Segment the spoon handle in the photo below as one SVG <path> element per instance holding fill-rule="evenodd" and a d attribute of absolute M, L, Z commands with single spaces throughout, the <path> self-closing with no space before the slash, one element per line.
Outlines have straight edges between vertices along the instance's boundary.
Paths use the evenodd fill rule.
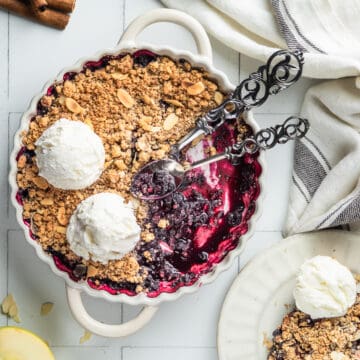
<path fill-rule="evenodd" d="M 296 116 L 288 117 L 283 124 L 263 129 L 252 136 L 245 139 L 244 140 L 226 148 L 224 152 L 193 163 L 185 170 L 188 171 L 194 168 L 215 162 L 223 159 L 227 159 L 234 165 L 239 165 L 241 158 L 246 154 L 253 154 L 261 150 L 267 150 L 272 148 L 278 144 L 284 144 L 290 140 L 293 140 L 301 138 L 305 136 L 310 126 L 308 120 Z"/>
<path fill-rule="evenodd" d="M 290 140 L 293 140 L 301 138 L 305 136 L 310 126 L 309 121 L 306 119 L 295 116 L 288 117 L 283 124 L 263 129 L 252 136 L 227 148 L 225 151 L 228 155 L 228 158 L 233 165 L 238 165 L 241 159 L 246 153 L 253 154 L 261 150 L 267 150 L 272 148 L 278 144 L 284 144 Z"/>
<path fill-rule="evenodd" d="M 260 66 L 256 72 L 250 74 L 248 78 L 242 81 L 223 103 L 211 110 L 202 117 L 198 118 L 193 130 L 172 147 L 172 156 L 177 157 L 182 149 L 196 138 L 202 134 L 209 135 L 222 125 L 225 121 L 236 118 L 242 113 L 254 107 L 262 105 L 270 95 L 276 94 L 281 91 L 289 87 L 299 79 L 302 73 L 303 63 L 303 54 L 299 51 L 292 52 L 285 50 L 281 50 L 274 53 L 268 60 L 266 65 Z"/>

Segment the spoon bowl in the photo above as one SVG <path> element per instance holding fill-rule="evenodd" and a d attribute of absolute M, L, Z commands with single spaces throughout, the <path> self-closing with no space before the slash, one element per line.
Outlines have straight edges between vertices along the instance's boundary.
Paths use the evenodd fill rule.
<path fill-rule="evenodd" d="M 140 171 L 136 173 L 132 180 L 130 191 L 136 197 L 145 200 L 157 200 L 166 197 L 176 190 L 181 184 L 184 178 L 184 175 L 186 171 L 184 167 L 177 161 L 170 159 L 162 159 L 160 160 L 152 161 L 140 169 Z"/>

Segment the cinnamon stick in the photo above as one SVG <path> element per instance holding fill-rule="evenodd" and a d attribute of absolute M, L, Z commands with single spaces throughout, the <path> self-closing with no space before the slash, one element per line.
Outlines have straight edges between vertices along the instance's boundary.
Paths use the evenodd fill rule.
<path fill-rule="evenodd" d="M 46 8 L 44 11 L 35 13 L 26 5 L 19 0 L 0 0 L 0 7 L 18 15 L 22 16 L 41 23 L 48 26 L 54 27 L 61 30 L 65 28 L 69 21 L 70 16 L 61 12 L 52 9 Z"/>
<path fill-rule="evenodd" d="M 55 9 L 61 11 L 65 13 L 71 13 L 74 9 L 76 0 L 47 0 L 48 6 L 53 9 Z"/>
<path fill-rule="evenodd" d="M 48 4 L 46 0 L 29 0 L 29 4 L 34 13 L 41 12 L 42 12 L 47 9 L 46 8 Z"/>

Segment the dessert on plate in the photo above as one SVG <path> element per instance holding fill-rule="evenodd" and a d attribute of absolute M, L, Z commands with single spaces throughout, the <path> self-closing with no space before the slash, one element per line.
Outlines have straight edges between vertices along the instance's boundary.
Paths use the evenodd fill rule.
<path fill-rule="evenodd" d="M 23 146 L 17 156 L 17 200 L 23 207 L 23 221 L 29 228 L 30 234 L 54 260 L 57 267 L 68 274 L 75 281 L 87 281 L 90 287 L 105 290 L 112 294 L 123 293 L 131 296 L 144 292 L 149 297 L 155 297 L 164 292 L 174 292 L 180 287 L 194 284 L 202 275 L 211 271 L 238 243 L 240 237 L 247 232 L 247 223 L 254 212 L 259 190 L 258 178 L 262 170 L 255 155 L 246 155 L 236 168 L 225 160 L 188 173 L 185 182 L 180 189 L 164 199 L 145 202 L 134 198 L 130 191 L 131 180 L 136 171 L 150 161 L 166 157 L 171 147 L 193 127 L 197 118 L 222 102 L 226 95 L 203 69 L 194 68 L 185 60 L 176 61 L 141 49 L 135 53 L 104 57 L 98 61 L 84 63 L 83 71 L 65 73 L 63 81 L 52 85 L 38 103 L 37 112 L 22 135 Z M 212 134 L 195 142 L 182 153 L 182 160 L 193 161 L 200 155 L 222 151 L 225 147 L 251 134 L 253 130 L 240 118 L 223 125 Z M 166 177 L 158 176 L 148 180 L 147 187 L 166 187 Z"/>
<path fill-rule="evenodd" d="M 301 267 L 297 279 L 294 294 L 296 309 L 285 316 L 281 324 L 273 333 L 273 340 L 268 359 L 273 360 L 341 360 L 360 359 L 360 296 L 356 290 L 356 281 L 350 270 L 332 258 L 325 256 L 317 256 L 306 261 Z"/>

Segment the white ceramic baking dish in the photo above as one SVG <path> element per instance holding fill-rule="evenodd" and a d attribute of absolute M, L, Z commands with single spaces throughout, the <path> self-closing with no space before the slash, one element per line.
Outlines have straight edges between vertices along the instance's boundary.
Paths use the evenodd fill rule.
<path fill-rule="evenodd" d="M 248 223 L 249 227 L 248 232 L 242 236 L 237 247 L 226 255 L 221 263 L 217 264 L 212 271 L 204 275 L 193 285 L 180 287 L 175 293 L 163 293 L 155 298 L 149 298 L 143 293 L 132 297 L 123 294 L 113 295 L 103 290 L 92 289 L 86 282 L 76 282 L 70 279 L 66 273 L 59 270 L 55 265 L 51 256 L 44 252 L 41 246 L 30 237 L 28 229 L 23 222 L 22 213 L 23 209 L 16 200 L 18 188 L 16 181 L 17 166 L 16 157 L 21 147 L 21 133 L 28 129 L 30 120 L 36 113 L 36 107 L 39 100 L 53 83 L 57 81 L 62 81 L 64 74 L 71 71 L 78 72 L 82 70 L 84 63 L 98 60 L 104 56 L 122 53 L 132 53 L 140 49 L 147 49 L 159 55 L 165 55 L 175 60 L 182 58 L 187 60 L 194 66 L 206 69 L 222 90 L 229 91 L 234 90 L 234 85 L 230 83 L 225 74 L 214 67 L 212 61 L 212 51 L 209 39 L 202 26 L 195 19 L 184 13 L 175 10 L 165 9 L 157 9 L 137 18 L 127 27 L 118 44 L 114 49 L 103 50 L 91 57 L 81 59 L 73 66 L 63 69 L 56 78 L 46 83 L 41 93 L 34 97 L 28 110 L 23 114 L 20 127 L 15 136 L 14 143 L 14 148 L 11 154 L 9 180 L 11 188 L 11 200 L 16 210 L 17 220 L 24 231 L 25 237 L 29 244 L 34 247 L 39 258 L 50 266 L 53 272 L 65 280 L 69 306 L 75 319 L 85 328 L 91 332 L 105 337 L 116 337 L 125 336 L 135 332 L 144 326 L 153 316 L 157 310 L 157 306 L 162 302 L 178 299 L 182 295 L 194 292 L 202 285 L 212 282 L 222 272 L 230 267 L 234 258 L 242 252 L 246 243 L 253 233 L 255 224 L 261 211 L 264 192 L 264 155 L 260 154 L 258 160 L 263 169 L 259 180 L 261 191 L 256 203 L 256 210 Z M 188 51 L 182 51 L 166 46 L 156 46 L 146 43 L 139 43 L 136 38 L 145 27 L 158 22 L 171 22 L 181 25 L 190 31 L 195 40 L 199 54 L 194 54 Z M 81 298 L 82 291 L 94 297 L 102 298 L 111 302 L 126 303 L 132 305 L 144 305 L 143 310 L 131 321 L 118 325 L 110 325 L 102 323 L 92 318 L 84 308 Z M 244 117 L 247 122 L 254 130 L 258 129 L 251 112 L 247 112 Z"/>

